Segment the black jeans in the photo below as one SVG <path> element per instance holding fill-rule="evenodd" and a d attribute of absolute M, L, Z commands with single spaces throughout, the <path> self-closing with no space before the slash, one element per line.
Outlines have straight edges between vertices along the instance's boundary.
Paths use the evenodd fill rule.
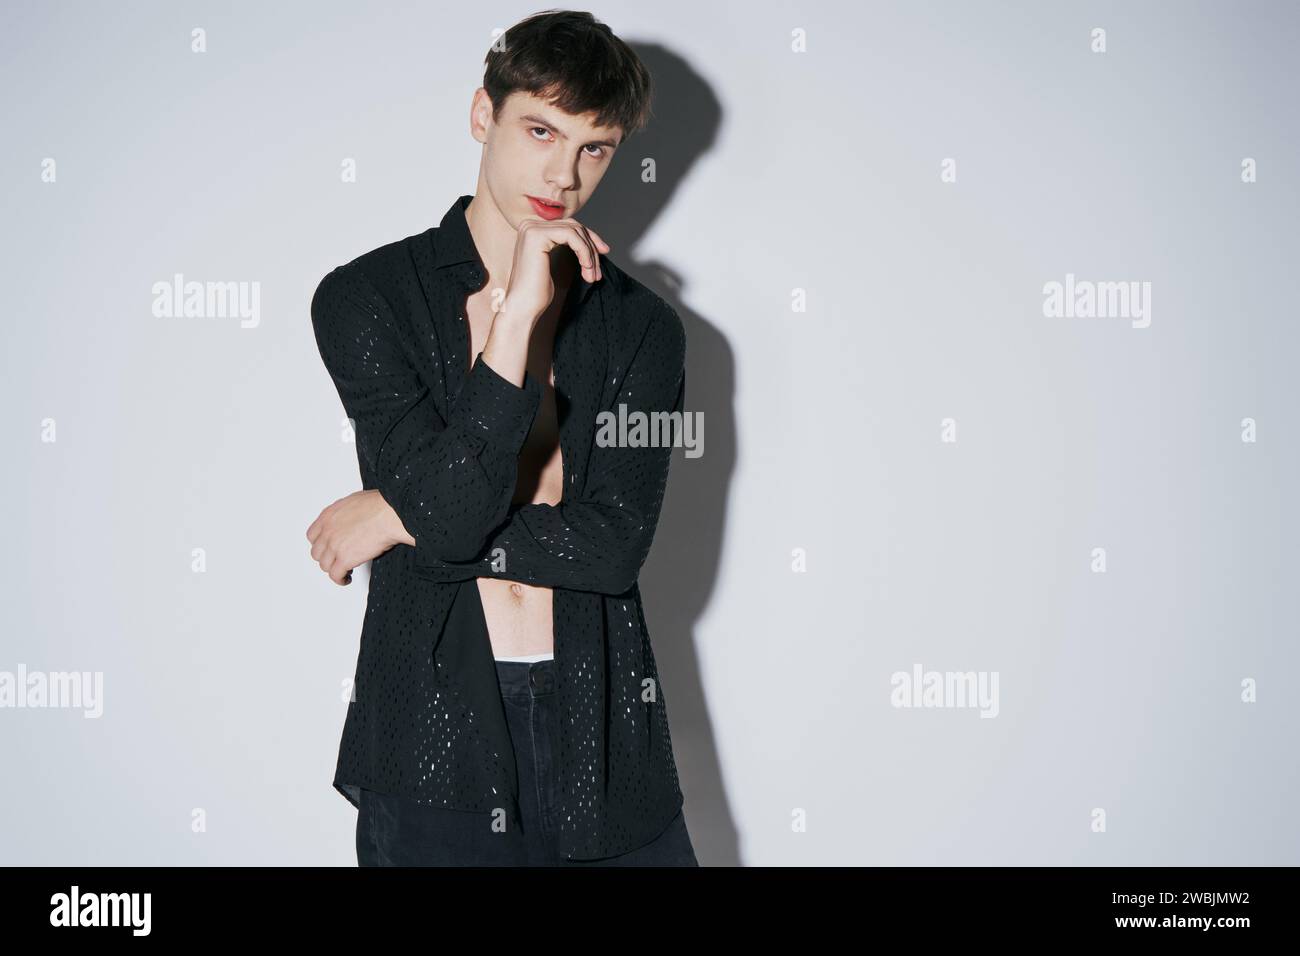
<path fill-rule="evenodd" d="M 490 813 L 447 809 L 424 805 L 398 796 L 361 789 L 355 845 L 359 866 L 539 866 L 557 865 L 698 866 L 683 814 L 679 812 L 662 833 L 646 845 L 617 856 L 597 860 L 567 861 L 558 851 L 554 815 L 559 796 L 554 761 L 558 746 L 559 720 L 556 708 L 554 659 L 535 662 L 496 661 L 496 668 L 518 773 L 522 824 L 497 833 Z"/>

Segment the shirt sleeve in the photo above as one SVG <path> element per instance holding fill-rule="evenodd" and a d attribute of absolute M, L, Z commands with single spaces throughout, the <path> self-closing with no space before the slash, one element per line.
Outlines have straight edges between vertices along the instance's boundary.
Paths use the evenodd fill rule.
<path fill-rule="evenodd" d="M 479 355 L 443 421 L 436 409 L 430 391 L 404 349 L 390 305 L 354 264 L 333 269 L 318 285 L 311 303 L 311 316 L 319 351 L 353 426 L 364 486 L 377 489 L 414 539 L 413 562 L 420 564 L 470 559 L 481 552 L 487 535 L 505 519 L 516 484 L 518 455 L 540 405 L 540 384 L 527 372 L 520 388 L 497 373 Z"/>
<path fill-rule="evenodd" d="M 601 444 L 599 429 L 590 459 L 585 495 L 559 504 L 511 504 L 504 523 L 490 534 L 482 554 L 470 561 L 438 562 L 426 569 L 435 580 L 451 581 L 477 577 L 498 578 L 536 585 L 620 595 L 632 588 L 648 555 L 657 526 L 668 477 L 674 439 L 684 408 L 685 378 L 685 335 L 679 315 L 665 303 L 663 312 L 653 320 L 628 369 L 612 411 L 617 421 L 620 403 L 626 406 L 629 433 L 639 411 L 647 417 L 646 438 L 658 434 L 659 444 Z M 656 413 L 671 413 L 672 428 L 656 426 Z"/>

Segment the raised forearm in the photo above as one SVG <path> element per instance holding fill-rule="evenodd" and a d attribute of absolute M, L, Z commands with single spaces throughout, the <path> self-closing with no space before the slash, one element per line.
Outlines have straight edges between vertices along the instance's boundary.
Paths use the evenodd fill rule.
<path fill-rule="evenodd" d="M 499 375 L 517 387 L 522 387 L 526 370 L 530 339 L 536 318 L 503 310 L 496 313 L 480 358 L 484 361 Z"/>

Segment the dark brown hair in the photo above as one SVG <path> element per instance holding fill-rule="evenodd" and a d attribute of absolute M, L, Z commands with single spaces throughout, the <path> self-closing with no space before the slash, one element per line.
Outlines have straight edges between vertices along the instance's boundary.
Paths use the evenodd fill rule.
<path fill-rule="evenodd" d="M 559 109 L 572 114 L 595 113 L 594 125 L 622 128 L 622 141 L 645 126 L 651 118 L 651 75 L 636 54 L 605 25 L 586 12 L 553 9 L 536 13 L 509 28 L 487 56 L 483 85 L 493 104 L 494 121 L 510 93 L 520 91 L 540 96 Z"/>

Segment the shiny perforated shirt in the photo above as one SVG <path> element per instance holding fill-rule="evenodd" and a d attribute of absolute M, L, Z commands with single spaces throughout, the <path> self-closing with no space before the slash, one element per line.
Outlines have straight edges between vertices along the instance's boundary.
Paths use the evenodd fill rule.
<path fill-rule="evenodd" d="M 564 488 L 559 505 L 513 503 L 519 454 L 540 405 L 541 387 L 529 371 L 519 388 L 476 356 L 471 369 L 466 300 L 488 277 L 464 217 L 472 196 L 458 197 L 437 226 L 365 253 L 325 274 L 311 300 L 311 317 L 320 354 L 353 427 L 362 487 L 379 491 L 402 521 L 416 545 L 399 544 L 372 561 L 353 690 L 344 722 L 333 786 L 355 806 L 361 786 L 441 808 L 506 814 L 519 823 L 518 778 L 475 578 L 500 578 L 553 588 L 554 650 L 560 720 L 558 833 L 561 852 L 569 859 L 596 859 L 636 849 L 663 831 L 683 805 L 669 731 L 665 697 L 656 669 L 637 580 L 653 539 L 669 472 L 671 445 L 597 442 L 599 412 L 682 412 L 685 386 L 685 335 L 674 308 L 601 255 L 602 280 L 590 284 L 578 274 L 567 294 L 554 339 L 553 363 Z"/>

